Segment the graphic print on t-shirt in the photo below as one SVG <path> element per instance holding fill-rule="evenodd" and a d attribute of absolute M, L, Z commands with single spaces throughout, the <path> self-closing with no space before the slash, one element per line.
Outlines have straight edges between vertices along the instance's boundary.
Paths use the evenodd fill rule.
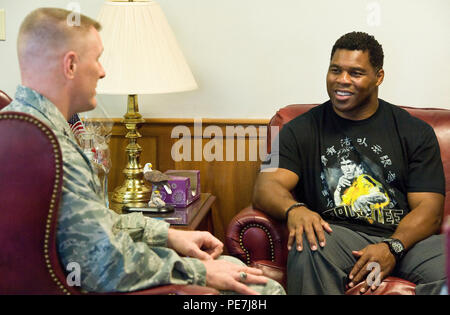
<path fill-rule="evenodd" d="M 368 148 L 378 160 L 378 165 L 365 156 L 360 155 L 361 150 L 356 150 L 349 138 L 345 137 L 336 144 L 326 148 L 321 158 L 323 169 L 321 176 L 323 189 L 322 194 L 327 199 L 327 209 L 323 215 L 346 219 L 364 220 L 370 224 L 375 222 L 381 224 L 397 225 L 405 213 L 403 209 L 396 209 L 395 190 L 388 186 L 383 185 L 382 182 L 389 184 L 395 179 L 395 173 L 387 168 L 393 164 L 388 155 L 383 153 L 383 148 L 379 145 L 369 146 L 366 138 L 357 138 L 356 146 Z M 378 180 L 383 177 L 386 173 L 388 178 L 382 181 Z"/>

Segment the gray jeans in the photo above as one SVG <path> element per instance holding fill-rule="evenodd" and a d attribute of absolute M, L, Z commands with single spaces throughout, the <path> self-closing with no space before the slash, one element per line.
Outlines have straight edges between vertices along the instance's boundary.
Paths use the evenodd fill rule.
<path fill-rule="evenodd" d="M 307 239 L 303 238 L 303 251 L 299 253 L 294 245 L 288 255 L 287 272 L 287 294 L 344 294 L 349 274 L 356 262 L 356 258 L 352 254 L 352 250 L 360 250 L 370 244 L 379 243 L 384 237 L 371 236 L 361 232 L 357 232 L 341 226 L 331 225 L 333 230 L 331 234 L 326 233 L 326 246 L 315 251 L 311 251 Z M 445 242 L 443 235 L 434 235 L 414 245 L 397 265 L 391 275 L 405 279 L 416 284 L 416 294 L 438 294 L 446 281 L 444 248 Z"/>

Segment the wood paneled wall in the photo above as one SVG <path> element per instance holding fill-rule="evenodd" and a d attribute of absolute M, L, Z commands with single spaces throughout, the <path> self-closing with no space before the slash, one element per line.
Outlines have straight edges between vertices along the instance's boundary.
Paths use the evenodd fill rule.
<path fill-rule="evenodd" d="M 223 241 L 226 228 L 232 217 L 242 209 L 251 203 L 253 185 L 259 169 L 261 158 L 265 154 L 266 132 L 266 126 L 269 120 L 249 120 L 203 119 L 200 124 L 192 119 L 148 119 L 141 126 L 139 130 L 142 136 L 138 142 L 144 148 L 140 161 L 142 166 L 148 162 L 153 163 L 153 168 L 164 172 L 169 169 L 183 170 L 188 169 L 200 170 L 202 192 L 209 192 L 217 197 L 213 212 L 214 227 L 216 236 Z M 119 118 L 114 120 L 110 144 L 112 163 L 112 169 L 109 175 L 109 190 L 111 191 L 122 183 L 124 179 L 122 172 L 126 164 L 125 148 L 128 142 L 124 137 L 126 131 Z M 181 159 L 179 155 L 172 156 L 172 149 L 184 143 L 184 149 L 188 148 L 189 141 L 191 150 L 190 158 Z M 181 137 L 191 134 L 191 138 L 182 140 Z M 180 150 L 174 150 L 187 155 L 188 151 Z M 217 160 L 222 152 L 222 160 Z M 230 155 L 233 149 L 235 154 Z"/>

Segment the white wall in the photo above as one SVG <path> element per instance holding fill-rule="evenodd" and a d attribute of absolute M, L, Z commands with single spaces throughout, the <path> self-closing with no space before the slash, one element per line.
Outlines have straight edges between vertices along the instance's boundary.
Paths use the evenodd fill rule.
<path fill-rule="evenodd" d="M 385 54 L 385 80 L 380 89 L 380 97 L 395 104 L 423 107 L 433 107 L 450 108 L 450 0 L 278 0 L 159 0 L 200 87 L 197 91 L 173 94 L 140 96 L 140 109 L 144 117 L 260 118 L 270 118 L 278 108 L 291 103 L 318 103 L 326 100 L 325 76 L 332 46 L 338 37 L 349 31 L 360 30 L 373 34 L 383 46 Z M 69 0 L 0 0 L 0 7 L 6 10 L 6 42 L 0 42 L 0 88 L 12 96 L 20 80 L 15 45 L 19 25 L 26 14 L 35 8 L 43 6 L 67 7 Z M 125 112 L 126 97 L 99 95 L 99 104 L 104 107 L 109 117 L 122 117 Z M 78 0 L 83 14 L 96 18 L 103 0 Z M 381 8 L 378 21 L 377 7 Z"/>

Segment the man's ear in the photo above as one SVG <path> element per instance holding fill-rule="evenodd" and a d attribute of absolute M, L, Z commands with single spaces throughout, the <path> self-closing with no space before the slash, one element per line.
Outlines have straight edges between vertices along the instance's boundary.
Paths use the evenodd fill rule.
<path fill-rule="evenodd" d="M 377 86 L 381 85 L 382 81 L 383 83 L 384 77 L 384 68 L 383 70 L 382 68 L 378 70 L 376 75 L 377 79 L 376 87 Z"/>
<path fill-rule="evenodd" d="M 70 80 L 74 78 L 77 66 L 78 61 L 78 57 L 76 53 L 73 51 L 69 51 L 64 55 L 63 62 L 63 70 L 65 78 Z"/>

